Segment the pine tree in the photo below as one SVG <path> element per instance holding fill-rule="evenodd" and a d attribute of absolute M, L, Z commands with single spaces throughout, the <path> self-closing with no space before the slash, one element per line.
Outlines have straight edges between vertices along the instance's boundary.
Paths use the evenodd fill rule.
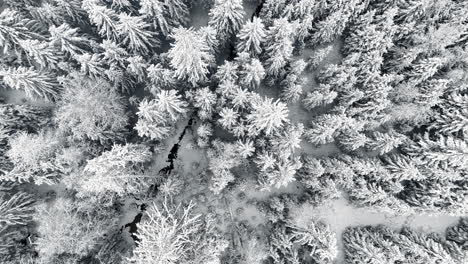
<path fill-rule="evenodd" d="M 16 52 L 17 54 L 21 54 L 22 48 L 21 41 L 37 39 L 42 40 L 45 38 L 31 30 L 27 25 L 33 21 L 21 16 L 18 12 L 7 8 L 0 13 L 0 46 L 4 54 L 6 54 L 10 51 Z"/>
<path fill-rule="evenodd" d="M 65 23 L 57 27 L 53 25 L 49 27 L 50 37 L 50 43 L 62 52 L 70 56 L 74 57 L 83 54 L 91 49 L 91 45 L 90 40 L 86 38 L 78 33 L 78 28 L 73 28 Z"/>
<path fill-rule="evenodd" d="M 217 32 L 221 39 L 227 40 L 232 35 L 236 34 L 240 28 L 244 18 L 245 13 L 243 9 L 242 1 L 238 0 L 216 0 L 213 8 L 211 8 L 209 15 L 210 16 L 209 25 L 213 27 Z"/>
<path fill-rule="evenodd" d="M 221 125 L 224 128 L 230 130 L 234 127 L 235 127 L 238 122 L 239 114 L 239 113 L 234 110 L 230 108 L 222 108 L 219 114 L 220 115 L 220 119 L 219 117 L 218 121 Z"/>
<path fill-rule="evenodd" d="M 141 0 L 141 8 L 139 9 L 139 13 L 145 16 L 148 20 L 152 21 L 155 28 L 161 31 L 164 36 L 168 36 L 174 28 L 186 25 L 188 18 L 189 11 L 187 6 L 184 1 L 178 0 L 173 1 L 167 0 Z"/>
<path fill-rule="evenodd" d="M 157 95 L 153 102 L 155 109 L 161 113 L 163 113 L 173 121 L 176 121 L 187 112 L 187 108 L 188 104 L 184 101 L 180 95 L 178 95 L 176 90 L 161 90 Z"/>
<path fill-rule="evenodd" d="M 382 155 L 391 151 L 399 146 L 403 144 L 406 137 L 403 135 L 396 132 L 383 133 L 381 132 L 376 131 L 372 133 L 372 137 L 369 141 L 366 146 L 372 151 L 378 151 L 380 155 Z"/>
<path fill-rule="evenodd" d="M 210 49 L 206 43 L 200 38 L 196 32 L 191 29 L 176 28 L 171 36 L 176 40 L 171 46 L 172 46 L 168 53 L 168 55 L 171 61 L 171 65 L 175 70 L 176 77 L 180 80 L 186 80 L 194 86 L 198 83 L 206 80 L 206 76 L 208 73 L 208 68 L 214 59 L 213 55 L 210 54 Z"/>
<path fill-rule="evenodd" d="M 54 76 L 46 72 L 41 72 L 37 71 L 32 67 L 30 68 L 20 67 L 18 68 L 10 68 L 6 70 L 4 69 L 0 70 L 0 75 L 3 79 L 3 82 L 11 88 L 19 90 L 23 90 L 29 98 L 34 99 L 38 97 L 53 101 L 57 100 L 62 89 L 62 88 L 54 77 Z"/>
<path fill-rule="evenodd" d="M 285 123 L 289 123 L 288 116 L 288 111 L 287 106 L 283 103 L 278 101 L 274 101 L 270 97 L 257 102 L 253 102 L 252 108 L 253 108 L 252 112 L 246 116 L 249 123 L 249 131 L 254 134 L 257 134 L 263 131 L 267 135 L 271 134 L 277 130 L 283 127 Z"/>
<path fill-rule="evenodd" d="M 99 156 L 93 159 L 89 160 L 84 170 L 85 175 L 79 184 L 82 189 L 88 192 L 97 193 L 101 193 L 107 191 L 111 191 L 121 195 L 138 193 L 139 191 L 143 190 L 151 184 L 151 177 L 142 173 L 143 163 L 149 161 L 152 156 L 150 150 L 146 146 L 129 143 L 125 145 L 114 145 L 111 150 L 104 152 Z"/>
<path fill-rule="evenodd" d="M 468 144 L 463 140 L 450 136 L 439 136 L 432 140 L 427 133 L 422 136 L 418 136 L 414 142 L 403 149 L 411 156 L 420 158 L 424 164 L 432 166 L 439 167 L 446 169 L 451 167 L 460 170 L 468 169 Z"/>
<path fill-rule="evenodd" d="M 99 35 L 108 39 L 109 40 L 116 41 L 118 32 L 117 29 L 117 25 L 119 18 L 117 14 L 114 10 L 110 9 L 105 6 L 97 4 L 97 1 L 93 0 L 85 0 L 83 3 L 83 7 L 86 11 L 88 13 L 89 19 L 93 24 L 97 26 Z"/>
<path fill-rule="evenodd" d="M 142 54 L 148 54 L 154 47 L 159 45 L 159 44 L 153 33 L 149 29 L 149 24 L 145 22 L 143 18 L 138 16 L 133 16 L 123 13 L 119 14 L 119 22 L 116 27 L 119 36 L 122 40 L 122 44 L 126 46 L 131 52 Z"/>
<path fill-rule="evenodd" d="M 80 72 L 84 74 L 89 76 L 92 78 L 96 78 L 103 77 L 103 75 L 106 71 L 106 69 L 104 65 L 101 57 L 100 54 L 94 54 L 84 53 L 86 54 L 76 56 L 76 60 L 81 64 Z"/>
<path fill-rule="evenodd" d="M 242 79 L 241 79 L 243 83 L 252 89 L 258 88 L 260 85 L 265 76 L 265 70 L 263 66 L 259 60 L 255 58 L 253 59 L 252 59 L 250 63 L 244 66 L 244 75 Z"/>
<path fill-rule="evenodd" d="M 201 89 L 197 89 L 194 96 L 194 106 L 198 108 L 199 112 L 198 111 L 199 116 L 202 120 L 211 118 L 214 106 L 215 106 L 217 99 L 217 97 L 215 93 L 211 92 L 209 88 L 205 87 Z"/>
<path fill-rule="evenodd" d="M 23 131 L 26 132 L 33 133 L 37 132 L 49 122 L 50 112 L 48 108 L 33 106 L 22 104 L 23 105 L 5 104 L 0 104 L 0 130 L 9 136 L 15 133 Z"/>
<path fill-rule="evenodd" d="M 288 20 L 284 18 L 279 19 L 275 19 L 272 26 L 268 29 L 267 35 L 265 52 L 267 56 L 266 63 L 266 68 L 268 75 L 274 76 L 278 76 L 280 72 L 286 65 L 292 57 L 293 47 L 293 40 L 294 30 L 295 26 L 287 21 Z"/>
<path fill-rule="evenodd" d="M 332 51 L 333 47 L 332 45 L 325 46 L 327 47 L 317 49 L 312 56 L 311 55 L 307 61 L 307 69 L 312 71 L 313 70 L 317 69 L 317 68 L 324 60 L 330 53 Z"/>
<path fill-rule="evenodd" d="M 57 64 L 61 61 L 62 57 L 59 51 L 56 50 L 52 47 L 46 42 L 41 42 L 38 40 L 20 40 L 21 47 L 28 56 L 42 68 L 40 69 L 57 69 Z"/>
<path fill-rule="evenodd" d="M 321 116 L 320 116 L 312 123 L 312 127 L 305 132 L 305 136 L 309 142 L 316 145 L 325 144 L 333 142 L 335 138 L 338 134 L 339 129 L 343 128 L 343 126 L 347 121 L 346 117 L 340 115 L 336 115 L 326 114 Z"/>
<path fill-rule="evenodd" d="M 14 165 L 13 169 L 3 176 L 1 179 L 18 182 L 31 182 L 38 185 L 45 184 L 51 185 L 57 183 L 62 173 L 61 166 L 56 163 L 55 160 L 56 154 L 60 144 L 54 135 L 42 133 L 38 134 L 29 134 L 25 132 L 22 132 L 15 135 L 9 142 L 10 148 L 5 154 Z"/>
<path fill-rule="evenodd" d="M 171 264 L 182 263 L 218 263 L 222 252 L 226 247 L 225 243 L 216 235 L 211 223 L 206 220 L 200 215 L 194 213 L 194 205 L 191 201 L 187 206 L 170 204 L 165 198 L 161 205 L 152 204 L 146 211 L 143 221 L 138 224 L 138 229 L 137 236 L 139 240 L 139 245 L 134 251 L 133 256 L 129 259 L 130 263 L 150 264 L 151 263 Z"/>
<path fill-rule="evenodd" d="M 139 9 L 139 13 L 144 16 L 148 19 L 152 20 L 153 24 L 156 29 L 161 31 L 163 35 L 168 36 L 171 30 L 170 24 L 166 16 L 167 16 L 164 4 L 159 0 L 140 0 L 141 8 Z"/>
<path fill-rule="evenodd" d="M 238 140 L 236 143 L 239 153 L 242 157 L 246 159 L 250 157 L 254 154 L 255 150 L 254 144 L 253 141 L 247 139 L 247 140 L 244 141 Z"/>
<path fill-rule="evenodd" d="M 238 53 L 247 52 L 254 56 L 260 54 L 262 50 L 261 46 L 266 39 L 266 35 L 265 28 L 263 24 L 261 19 L 255 16 L 252 21 L 246 22 L 237 36 L 239 40 L 237 46 Z"/>

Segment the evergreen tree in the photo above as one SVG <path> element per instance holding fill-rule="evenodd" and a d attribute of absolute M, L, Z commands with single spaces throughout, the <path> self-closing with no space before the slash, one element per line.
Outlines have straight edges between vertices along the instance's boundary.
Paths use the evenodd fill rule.
<path fill-rule="evenodd" d="M 14 68 L 4 69 L 0 70 L 0 75 L 3 79 L 3 82 L 11 88 L 19 90 L 23 90 L 29 98 L 34 99 L 38 97 L 53 101 L 57 100 L 62 89 L 62 88 L 54 77 L 54 76 L 48 73 L 36 71 L 33 67 L 30 68 L 20 67 L 18 68 Z"/>
<path fill-rule="evenodd" d="M 344 125 L 346 125 L 347 119 L 344 115 L 336 115 L 326 114 L 321 116 L 320 116 L 312 123 L 312 127 L 305 132 L 305 136 L 311 143 L 316 145 L 325 144 L 333 142 L 335 138 L 338 134 L 339 130 L 343 128 Z"/>
<path fill-rule="evenodd" d="M 217 98 L 216 94 L 210 91 L 211 90 L 207 87 L 201 89 L 197 89 L 194 96 L 194 106 L 198 108 L 199 108 L 199 110 L 198 114 L 201 119 L 209 119 L 212 115 L 214 105 L 215 106 Z"/>
<path fill-rule="evenodd" d="M 97 1 L 93 0 L 84 0 L 83 7 L 86 11 L 88 13 L 89 19 L 93 24 L 97 26 L 99 35 L 108 39 L 109 40 L 116 41 L 118 32 L 117 29 L 117 25 L 119 18 L 117 14 L 114 10 L 110 9 L 105 6 L 97 4 Z"/>
<path fill-rule="evenodd" d="M 234 110 L 230 108 L 222 108 L 219 114 L 220 115 L 220 119 L 219 117 L 218 121 L 221 125 L 224 128 L 230 130 L 234 127 L 235 127 L 238 122 L 239 114 L 239 113 Z"/>
<path fill-rule="evenodd" d="M 209 25 L 213 27 L 217 32 L 220 38 L 228 40 L 230 36 L 236 34 L 240 28 L 244 18 L 245 13 L 243 9 L 242 1 L 238 0 L 216 0 L 213 8 L 211 8 L 209 15 L 210 16 Z"/>
<path fill-rule="evenodd" d="M 116 27 L 119 36 L 122 40 L 122 44 L 126 46 L 131 52 L 143 54 L 148 54 L 153 48 L 159 44 L 153 33 L 149 29 L 149 24 L 145 22 L 143 18 L 138 16 L 133 16 L 123 13 L 119 14 L 119 22 Z"/>
<path fill-rule="evenodd" d="M 176 77 L 180 80 L 186 80 L 194 86 L 198 83 L 206 80 L 206 77 L 208 73 L 208 67 L 215 58 L 210 54 L 208 45 L 200 37 L 196 32 L 191 29 L 178 28 L 173 31 L 172 37 L 176 39 L 168 53 L 168 55 L 171 61 L 171 65 L 175 70 Z"/>
<path fill-rule="evenodd" d="M 380 155 L 382 155 L 391 151 L 395 148 L 403 144 L 404 141 L 406 137 L 403 135 L 396 132 L 391 131 L 388 133 L 383 133 L 376 131 L 372 133 L 372 137 L 368 142 L 366 146 L 371 150 L 374 151 L 378 151 Z"/>
<path fill-rule="evenodd" d="M 51 185 L 57 183 L 62 173 L 61 165 L 55 162 L 56 153 L 60 145 L 59 141 L 55 138 L 54 135 L 42 133 L 38 134 L 29 134 L 22 132 L 15 135 L 9 142 L 10 148 L 5 154 L 14 165 L 13 169 L 3 176 L 2 175 L 3 180 L 7 180 L 19 182 L 31 182 L 38 185 L 45 184 Z"/>
<path fill-rule="evenodd" d="M 268 29 L 267 33 L 266 46 L 265 51 L 267 56 L 266 63 L 266 68 L 268 75 L 274 76 L 278 76 L 280 72 L 286 65 L 292 57 L 293 47 L 293 38 L 295 26 L 287 21 L 287 19 L 282 18 L 280 19 L 275 19 L 272 26 Z"/>
<path fill-rule="evenodd" d="M 244 75 L 242 79 L 241 79 L 243 83 L 251 89 L 258 88 L 260 85 L 265 76 L 265 70 L 263 66 L 259 60 L 255 58 L 251 60 L 249 64 L 245 65 L 244 66 Z"/>
<path fill-rule="evenodd" d="M 288 115 L 288 111 L 287 106 L 283 103 L 278 101 L 274 101 L 270 98 L 254 102 L 252 106 L 253 109 L 251 113 L 247 115 L 247 120 L 249 124 L 248 130 L 253 134 L 257 134 L 263 131 L 267 135 L 271 134 L 277 130 L 283 127 L 284 124 L 289 122 Z"/>
<path fill-rule="evenodd" d="M 146 190 L 151 183 L 151 176 L 141 173 L 143 166 L 142 164 L 150 160 L 152 155 L 148 148 L 142 145 L 128 143 L 125 145 L 114 145 L 111 150 L 104 152 L 99 156 L 89 161 L 84 169 L 85 175 L 80 183 L 80 187 L 87 192 L 100 193 L 107 191 L 111 191 L 120 195 L 133 194 Z"/>
<path fill-rule="evenodd" d="M 260 54 L 262 50 L 261 46 L 266 39 L 266 35 L 265 28 L 260 18 L 254 17 L 252 21 L 246 22 L 237 36 L 239 40 L 237 44 L 237 49 L 239 53 L 247 52 L 254 56 Z"/>

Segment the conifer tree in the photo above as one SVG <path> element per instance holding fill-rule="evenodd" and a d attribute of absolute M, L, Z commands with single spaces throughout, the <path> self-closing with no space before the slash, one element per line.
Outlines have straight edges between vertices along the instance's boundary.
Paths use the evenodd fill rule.
<path fill-rule="evenodd" d="M 98 32 L 101 36 L 113 41 L 117 40 L 117 25 L 119 18 L 117 14 L 114 10 L 107 8 L 106 6 L 100 5 L 94 0 L 84 0 L 83 5 L 84 10 L 88 13 L 89 18 L 92 23 L 97 26 Z"/>
<path fill-rule="evenodd" d="M 80 183 L 80 187 L 87 192 L 100 193 L 107 191 L 111 191 L 121 195 L 138 193 L 148 187 L 151 183 L 151 177 L 142 173 L 143 163 L 151 160 L 151 153 L 146 146 L 129 143 L 125 145 L 114 145 L 111 150 L 104 152 L 99 156 L 91 160 L 89 160 L 84 170 L 85 174 Z"/>
<path fill-rule="evenodd" d="M 194 86 L 198 83 L 206 80 L 206 77 L 208 73 L 208 68 L 214 59 L 213 55 L 209 53 L 210 49 L 208 46 L 193 29 L 178 28 L 173 31 L 172 37 L 173 37 L 175 41 L 171 46 L 172 46 L 168 53 L 168 55 L 171 61 L 171 65 L 175 70 L 176 77 L 180 80 L 186 80 Z"/>
<path fill-rule="evenodd" d="M 263 66 L 259 60 L 255 58 L 250 61 L 250 63 L 244 66 L 244 75 L 242 79 L 241 79 L 243 83 L 249 87 L 249 88 L 254 89 L 259 87 L 262 80 L 264 79 L 265 75 L 265 70 Z"/>
<path fill-rule="evenodd" d="M 268 29 L 267 33 L 266 46 L 265 51 L 267 56 L 266 63 L 266 69 L 268 74 L 272 76 L 278 76 L 281 70 L 286 66 L 287 62 L 291 59 L 293 50 L 293 45 L 294 25 L 289 22 L 284 17 L 279 19 L 275 19 L 272 26 Z"/>
<path fill-rule="evenodd" d="M 249 128 L 248 128 L 251 133 L 256 134 L 263 132 L 267 135 L 271 134 L 284 126 L 284 124 L 289 122 L 288 115 L 288 111 L 287 106 L 283 103 L 278 101 L 274 101 L 270 98 L 268 99 L 264 99 L 257 102 L 253 102 L 252 106 L 253 110 L 247 117 L 247 121 L 249 122 Z"/>
<path fill-rule="evenodd" d="M 210 16 L 209 25 L 213 27 L 221 38 L 226 40 L 230 38 L 230 36 L 236 34 L 240 28 L 244 18 L 245 13 L 243 9 L 242 1 L 238 0 L 216 0 L 213 8 L 211 8 L 209 15 Z"/>
<path fill-rule="evenodd" d="M 149 29 L 149 24 L 145 22 L 143 18 L 138 16 L 133 16 L 123 13 L 119 14 L 119 22 L 116 26 L 116 29 L 120 38 L 122 39 L 122 44 L 126 46 L 131 52 L 143 54 L 148 54 L 153 48 L 159 44 L 153 33 Z"/>
<path fill-rule="evenodd" d="M 197 89 L 194 96 L 194 106 L 198 108 L 199 108 L 199 110 L 198 114 L 201 119 L 208 119 L 212 116 L 213 109 L 216 103 L 217 97 L 215 93 L 211 92 L 209 88 L 205 87 L 201 89 Z"/>
<path fill-rule="evenodd" d="M 3 79 L 3 82 L 10 87 L 19 90 L 23 90 L 29 98 L 34 99 L 38 97 L 53 101 L 58 99 L 62 88 L 52 74 L 46 72 L 42 72 L 36 71 L 33 67 L 29 68 L 23 67 L 17 67 L 19 68 L 0 69 L 0 75 Z"/>
<path fill-rule="evenodd" d="M 265 40 L 266 36 L 265 28 L 263 24 L 261 19 L 255 16 L 252 21 L 248 21 L 242 28 L 237 36 L 239 40 L 237 46 L 238 53 L 247 52 L 254 56 L 260 54 L 262 50 L 261 46 Z"/>
<path fill-rule="evenodd" d="M 378 151 L 380 155 L 384 154 L 389 152 L 403 143 L 405 139 L 405 135 L 399 134 L 395 132 L 383 133 L 376 131 L 374 132 L 373 132 L 371 140 L 367 143 L 367 147 L 371 150 L 374 151 Z"/>
<path fill-rule="evenodd" d="M 312 123 L 312 127 L 305 132 L 305 136 L 308 140 L 310 142 L 317 145 L 330 143 L 333 142 L 338 132 L 345 124 L 347 118 L 342 115 L 336 115 L 327 114 L 320 116 Z"/>

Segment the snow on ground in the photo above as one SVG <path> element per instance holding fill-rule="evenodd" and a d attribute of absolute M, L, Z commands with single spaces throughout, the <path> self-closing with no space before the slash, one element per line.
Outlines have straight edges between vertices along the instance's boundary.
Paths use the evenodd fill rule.
<path fill-rule="evenodd" d="M 205 7 L 200 3 L 194 3 L 190 11 L 190 26 L 194 28 L 194 29 L 198 29 L 204 26 L 208 25 L 209 18 L 208 13 L 208 9 Z"/>
<path fill-rule="evenodd" d="M 35 99 L 37 100 L 32 100 L 28 98 L 24 92 L 20 90 L 14 90 L 10 89 L 0 88 L 0 98 L 4 98 L 6 104 L 18 104 L 16 105 L 26 104 L 34 106 L 47 107 L 53 107 L 54 103 L 45 100 L 40 98 Z"/>
<path fill-rule="evenodd" d="M 397 215 L 392 215 L 373 211 L 369 208 L 358 208 L 352 205 L 345 198 L 341 198 L 318 207 L 308 204 L 304 204 L 296 208 L 292 208 L 290 212 L 291 217 L 298 225 L 303 226 L 309 219 L 318 219 L 330 224 L 331 228 L 336 234 L 338 242 L 339 255 L 336 263 L 344 263 L 344 252 L 342 240 L 342 234 L 348 226 L 378 225 L 383 224 L 395 229 L 399 229 L 404 226 L 408 226 L 417 230 L 428 232 L 444 233 L 446 228 L 457 223 L 459 219 L 458 217 L 443 215 L 429 215 L 419 214 Z"/>

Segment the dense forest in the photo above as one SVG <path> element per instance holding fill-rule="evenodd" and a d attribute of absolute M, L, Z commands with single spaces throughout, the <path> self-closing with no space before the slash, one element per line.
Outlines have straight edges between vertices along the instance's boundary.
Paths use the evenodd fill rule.
<path fill-rule="evenodd" d="M 458 0 L 1 0 L 0 9 L 0 263 L 11 264 L 390 264 L 468 264 L 468 1 Z M 403 220 L 395 224 L 376 221 L 353 221 L 343 205 L 347 211 Z M 430 226 L 449 218 L 442 230 Z M 413 224 L 416 218 L 425 220 L 428 224 Z"/>

